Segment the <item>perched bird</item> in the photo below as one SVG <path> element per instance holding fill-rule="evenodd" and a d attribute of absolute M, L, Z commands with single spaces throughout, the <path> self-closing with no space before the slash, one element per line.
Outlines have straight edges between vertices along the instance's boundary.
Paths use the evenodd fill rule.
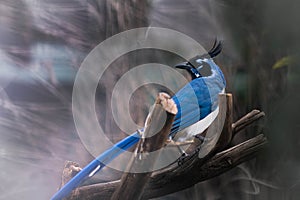
<path fill-rule="evenodd" d="M 214 62 L 212 58 L 218 55 L 221 51 L 222 47 L 221 43 L 216 41 L 212 49 L 207 54 L 195 57 L 186 62 L 177 65 L 174 67 L 187 70 L 191 76 L 192 80 L 176 93 L 172 98 L 176 104 L 178 110 L 173 123 L 170 134 L 170 138 L 182 141 L 194 136 L 194 132 L 186 132 L 183 130 L 200 121 L 218 108 L 218 95 L 224 91 L 226 84 L 224 76 L 221 70 Z M 84 168 L 58 191 L 50 200 L 59 200 L 69 195 L 71 191 L 80 185 L 85 180 L 91 177 L 119 155 L 137 143 L 141 137 L 140 131 L 137 131 L 114 145 L 114 146 L 107 150 L 90 163 Z"/>

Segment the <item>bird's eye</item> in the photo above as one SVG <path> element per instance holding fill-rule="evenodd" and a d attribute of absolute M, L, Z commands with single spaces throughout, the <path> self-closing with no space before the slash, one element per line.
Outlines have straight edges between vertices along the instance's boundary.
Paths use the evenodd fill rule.
<path fill-rule="evenodd" d="M 197 69 L 201 75 L 202 77 L 206 77 L 212 75 L 212 73 L 210 65 L 206 62 L 202 61 L 202 65 L 197 68 Z"/>

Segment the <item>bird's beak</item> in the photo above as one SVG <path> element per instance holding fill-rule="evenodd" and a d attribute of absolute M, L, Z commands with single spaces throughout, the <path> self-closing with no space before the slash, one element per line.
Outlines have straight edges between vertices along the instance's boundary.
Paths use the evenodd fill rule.
<path fill-rule="evenodd" d="M 194 68 L 192 64 L 189 62 L 186 62 L 178 64 L 174 67 L 187 70 L 191 76 L 192 80 L 197 78 L 201 77 L 201 75 L 196 68 Z"/>
<path fill-rule="evenodd" d="M 176 65 L 175 64 L 175 68 L 184 69 L 189 70 L 193 67 L 187 62 L 182 62 L 184 63 L 180 63 Z"/>

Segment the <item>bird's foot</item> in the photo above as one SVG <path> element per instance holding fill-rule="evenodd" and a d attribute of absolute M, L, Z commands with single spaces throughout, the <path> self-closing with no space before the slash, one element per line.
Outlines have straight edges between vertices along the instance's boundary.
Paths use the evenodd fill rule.
<path fill-rule="evenodd" d="M 193 137 L 198 140 L 201 144 L 205 141 L 209 140 L 200 134 L 198 134 Z"/>
<path fill-rule="evenodd" d="M 182 157 L 179 157 L 177 162 L 179 166 L 181 166 L 186 162 L 194 158 L 194 155 L 199 153 L 200 149 L 200 147 L 196 148 L 192 153 L 188 153 L 184 152 L 181 156 Z"/>
<path fill-rule="evenodd" d="M 194 155 L 198 154 L 201 148 L 201 146 L 204 142 L 208 140 L 209 139 L 200 134 L 198 134 L 194 136 L 194 139 L 191 145 L 187 150 L 182 152 L 182 154 L 180 158 L 178 158 L 178 162 L 177 160 L 179 166 L 183 165 L 186 162 L 192 159 L 194 159 L 195 156 Z"/>

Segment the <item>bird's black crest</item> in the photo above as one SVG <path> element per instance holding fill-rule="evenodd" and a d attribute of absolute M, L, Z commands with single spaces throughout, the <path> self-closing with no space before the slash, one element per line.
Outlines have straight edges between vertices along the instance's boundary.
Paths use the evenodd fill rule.
<path fill-rule="evenodd" d="M 206 66 L 204 62 L 203 65 L 200 60 L 200 64 L 199 61 L 199 59 L 203 59 L 207 58 L 207 59 L 216 57 L 221 51 L 222 49 L 222 43 L 216 39 L 212 48 L 205 54 L 196 56 L 190 59 L 189 61 L 181 63 L 175 66 L 176 68 L 185 69 L 189 72 L 192 77 L 192 79 L 195 79 L 199 77 L 207 76 L 211 75 L 211 68 Z M 199 69 L 199 65 L 202 65 L 201 71 L 200 73 Z"/>
<path fill-rule="evenodd" d="M 196 56 L 192 58 L 188 61 L 192 66 L 197 67 L 197 65 L 198 65 L 196 61 L 199 59 L 209 58 L 213 58 L 217 56 L 222 50 L 222 42 L 217 40 L 217 38 L 214 43 L 212 48 L 208 51 L 208 53 Z"/>
<path fill-rule="evenodd" d="M 222 42 L 217 40 L 218 39 L 216 39 L 212 48 L 208 53 L 208 55 L 212 58 L 217 56 L 222 50 Z"/>

